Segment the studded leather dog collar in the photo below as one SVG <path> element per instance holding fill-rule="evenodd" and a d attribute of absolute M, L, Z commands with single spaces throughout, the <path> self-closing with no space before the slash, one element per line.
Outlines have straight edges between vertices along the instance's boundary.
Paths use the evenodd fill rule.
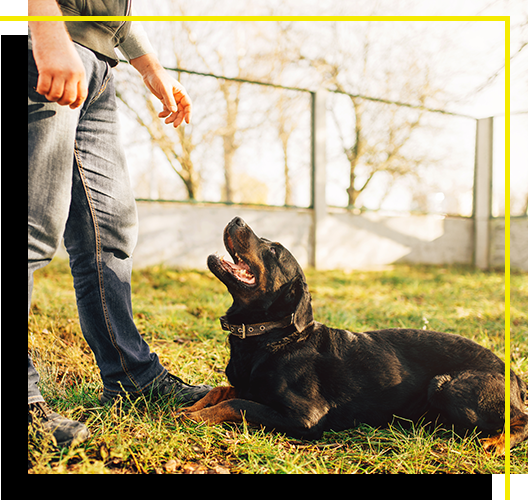
<path fill-rule="evenodd" d="M 220 321 L 222 329 L 231 333 L 231 334 L 243 339 L 247 337 L 262 335 L 269 332 L 274 329 L 281 328 L 286 328 L 294 323 L 295 312 L 279 321 L 267 322 L 252 324 L 232 324 L 227 321 L 226 316 L 221 317 Z"/>

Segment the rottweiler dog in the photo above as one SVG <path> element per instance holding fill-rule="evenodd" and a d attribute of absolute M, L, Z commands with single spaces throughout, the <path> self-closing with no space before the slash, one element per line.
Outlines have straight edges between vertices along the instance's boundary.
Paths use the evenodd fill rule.
<path fill-rule="evenodd" d="M 218 387 L 183 413 L 192 420 L 213 423 L 244 420 L 297 438 L 318 439 L 327 430 L 341 431 L 365 423 L 375 427 L 388 425 L 397 416 L 412 421 L 443 423 L 461 429 L 477 429 L 488 436 L 482 443 L 486 450 L 502 454 L 505 450 L 505 364 L 489 350 L 459 335 L 413 329 L 390 329 L 358 333 L 328 327 L 313 320 L 310 294 L 302 269 L 290 252 L 280 244 L 257 236 L 243 220 L 237 217 L 224 230 L 225 247 L 233 259 L 232 263 L 216 255 L 208 256 L 208 267 L 217 278 L 225 284 L 233 299 L 233 304 L 220 320 L 222 329 L 229 331 L 231 356 L 225 373 L 232 387 Z M 528 438 L 528 414 L 525 408 L 526 384 L 511 370 L 511 447 Z"/>

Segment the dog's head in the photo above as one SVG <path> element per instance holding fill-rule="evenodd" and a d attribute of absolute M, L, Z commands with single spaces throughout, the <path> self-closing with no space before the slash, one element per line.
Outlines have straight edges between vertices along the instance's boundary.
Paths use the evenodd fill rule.
<path fill-rule="evenodd" d="M 208 267 L 217 278 L 225 284 L 233 299 L 233 304 L 227 314 L 233 322 L 244 323 L 254 323 L 268 321 L 276 321 L 295 313 L 294 320 L 297 331 L 301 331 L 313 321 L 310 296 L 303 271 L 293 255 L 279 243 L 258 237 L 241 218 L 235 217 L 224 229 L 224 245 L 232 258 L 233 264 L 216 255 L 209 255 L 208 260 Z"/>

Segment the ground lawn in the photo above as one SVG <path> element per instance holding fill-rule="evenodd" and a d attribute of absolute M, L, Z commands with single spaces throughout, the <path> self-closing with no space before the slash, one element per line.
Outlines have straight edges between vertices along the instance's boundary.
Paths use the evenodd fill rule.
<path fill-rule="evenodd" d="M 377 429 L 364 425 L 348 431 L 325 433 L 322 439 L 313 442 L 296 440 L 243 424 L 208 426 L 175 419 L 176 408 L 173 403 L 156 403 L 140 400 L 121 409 L 101 407 L 98 402 L 101 382 L 93 356 L 82 335 L 78 321 L 72 283 L 67 262 L 58 260 L 36 274 L 28 337 L 29 349 L 42 378 L 42 392 L 52 407 L 66 416 L 84 421 L 91 429 L 92 439 L 72 450 L 56 450 L 47 442 L 36 441 L 30 435 L 28 451 L 28 473 L 463 473 L 504 473 L 504 459 L 490 456 L 483 452 L 475 435 L 462 438 L 448 429 L 426 431 L 418 426 L 405 429 L 397 425 L 386 429 Z M 332 326 L 357 331 L 373 330 L 388 327 L 411 327 L 457 333 L 471 338 L 504 357 L 504 278 L 502 272 L 482 272 L 463 267 L 414 267 L 398 265 L 387 271 L 349 273 L 307 271 L 307 277 L 313 300 L 315 318 Z M 220 329 L 218 319 L 231 303 L 223 285 L 208 272 L 184 271 L 162 267 L 154 267 L 134 272 L 132 285 L 135 318 L 140 331 L 170 371 L 190 383 L 228 384 L 224 373 L 229 354 L 226 333 Z M 528 275 L 512 275 L 512 368 L 528 381 Z M 512 451 L 511 473 L 528 473 L 528 441 Z"/>

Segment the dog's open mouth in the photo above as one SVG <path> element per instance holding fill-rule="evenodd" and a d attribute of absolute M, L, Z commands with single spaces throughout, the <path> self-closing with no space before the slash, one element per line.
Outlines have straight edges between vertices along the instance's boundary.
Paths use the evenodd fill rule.
<path fill-rule="evenodd" d="M 254 236 L 250 228 L 239 218 L 235 218 L 224 230 L 224 243 L 225 247 L 232 259 L 232 263 L 217 253 L 208 257 L 208 266 L 215 276 L 227 286 L 236 284 L 249 289 L 257 286 L 259 272 L 255 270 L 257 265 L 252 260 L 252 254 L 250 250 L 250 236 Z"/>
<path fill-rule="evenodd" d="M 226 248 L 234 261 L 232 263 L 219 256 L 220 263 L 224 270 L 226 271 L 241 283 L 251 286 L 256 284 L 256 278 L 247 262 L 242 259 L 235 249 L 232 238 L 229 234 L 226 234 L 224 241 Z"/>
<path fill-rule="evenodd" d="M 233 256 L 234 263 L 229 262 L 222 257 L 219 257 L 222 267 L 239 281 L 248 285 L 256 285 L 256 279 L 249 266 L 245 261 L 241 259 L 239 255 L 235 252 Z"/>

